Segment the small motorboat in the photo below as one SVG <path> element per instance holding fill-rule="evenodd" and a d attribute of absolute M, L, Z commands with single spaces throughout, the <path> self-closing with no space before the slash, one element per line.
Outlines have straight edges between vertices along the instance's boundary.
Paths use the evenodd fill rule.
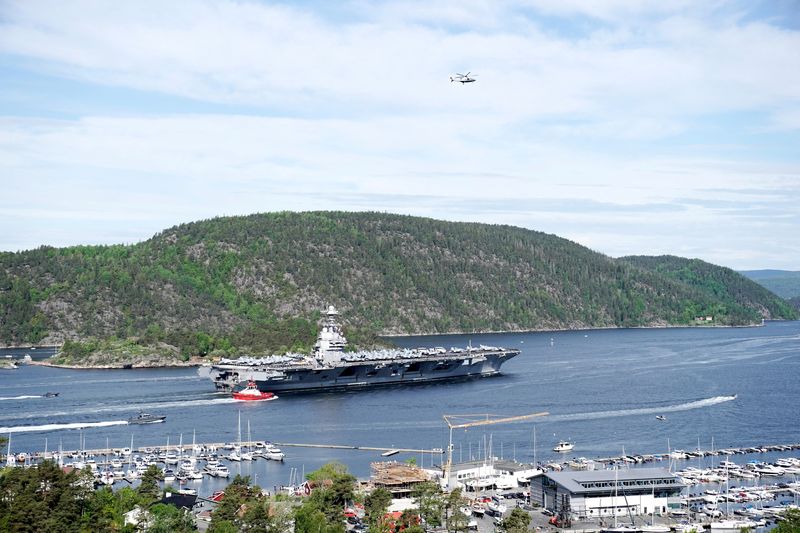
<path fill-rule="evenodd" d="M 128 421 L 129 424 L 145 424 L 160 423 L 165 421 L 166 417 L 165 415 L 154 415 L 142 412 L 140 412 L 137 416 L 129 418 Z"/>
<path fill-rule="evenodd" d="M 660 421 L 665 421 L 666 419 L 666 417 L 662 415 L 656 415 L 656 417 L 655 418 Z"/>
<path fill-rule="evenodd" d="M 44 397 L 48 398 L 55 397 L 56 397 L 60 394 L 57 392 L 46 392 L 44 395 Z"/>
<path fill-rule="evenodd" d="M 567 441 L 559 441 L 559 442 L 553 449 L 553 451 L 558 452 L 567 452 L 573 450 L 575 444 Z"/>
<path fill-rule="evenodd" d="M 274 400 L 278 398 L 274 393 L 268 392 L 263 392 L 259 390 L 255 382 L 251 380 L 247 384 L 246 388 L 233 393 L 233 398 L 237 400 L 250 401 L 261 401 Z"/>

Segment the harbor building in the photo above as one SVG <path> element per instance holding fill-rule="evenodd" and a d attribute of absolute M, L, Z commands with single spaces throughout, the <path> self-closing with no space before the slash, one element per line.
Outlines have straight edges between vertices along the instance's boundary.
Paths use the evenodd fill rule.
<path fill-rule="evenodd" d="M 637 468 L 624 470 L 606 470 L 547 472 L 535 477 L 531 481 L 531 500 L 556 513 L 566 506 L 572 517 L 579 519 L 635 515 L 663 514 L 674 508 L 680 508 L 680 495 L 684 486 L 677 476 L 662 468 Z"/>
<path fill-rule="evenodd" d="M 454 480 L 469 491 L 493 488 L 500 490 L 506 490 L 515 488 L 525 483 L 529 478 L 542 471 L 529 464 L 523 464 L 501 459 L 496 459 L 489 462 L 483 461 L 471 461 L 453 464 L 451 468 L 451 480 Z"/>

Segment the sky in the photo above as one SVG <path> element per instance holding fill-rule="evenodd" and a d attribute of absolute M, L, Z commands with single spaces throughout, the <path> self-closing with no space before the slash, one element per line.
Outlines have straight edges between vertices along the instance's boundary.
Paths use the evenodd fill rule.
<path fill-rule="evenodd" d="M 800 0 L 740 1 L 425 0 L 316 2 L 209 1 L 0 0 L 0 251 L 18 251 L 48 245 L 135 243 L 176 224 L 214 217 L 276 211 L 338 210 L 391 212 L 460 221 L 508 224 L 559 235 L 610 256 L 670 254 L 695 258 L 736 269 L 800 269 Z M 475 84 L 450 83 L 452 73 L 474 73 Z"/>

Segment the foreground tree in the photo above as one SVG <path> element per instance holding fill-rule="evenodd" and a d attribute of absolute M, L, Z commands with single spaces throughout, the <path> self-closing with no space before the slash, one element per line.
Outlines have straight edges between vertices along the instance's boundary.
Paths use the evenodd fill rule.
<path fill-rule="evenodd" d="M 800 533 L 800 510 L 796 509 L 791 509 L 784 512 L 783 518 L 773 530 L 773 533 Z"/>
<path fill-rule="evenodd" d="M 158 499 L 160 495 L 160 491 L 158 483 L 159 481 L 163 480 L 163 473 L 160 468 L 153 464 L 148 467 L 142 475 L 141 483 L 137 489 L 140 499 L 144 506 L 147 506 Z"/>
<path fill-rule="evenodd" d="M 531 516 L 523 510 L 515 506 L 507 517 L 502 522 L 502 528 L 508 533 L 526 533 L 529 529 L 531 521 Z"/>
<path fill-rule="evenodd" d="M 90 486 L 85 486 L 85 473 L 75 470 L 65 473 L 53 461 L 46 461 L 33 468 L 6 468 L 0 476 L 0 531 L 29 532 L 62 532 L 79 530 L 83 513 L 91 511 L 94 494 Z"/>
<path fill-rule="evenodd" d="M 367 522 L 371 531 L 378 533 L 385 533 L 389 528 L 385 519 L 385 515 L 391 502 L 392 496 L 390 491 L 382 487 L 373 490 L 365 499 L 364 504 Z"/>
<path fill-rule="evenodd" d="M 417 484 L 412 494 L 420 515 L 425 521 L 428 526 L 434 527 L 438 527 L 442 525 L 442 516 L 445 508 L 445 504 L 442 491 L 438 483 L 431 481 L 421 483 Z"/>
<path fill-rule="evenodd" d="M 188 512 L 173 506 L 159 503 L 154 505 L 149 508 L 149 513 L 151 518 L 147 528 L 147 533 L 189 533 L 197 530 L 193 516 Z"/>
<path fill-rule="evenodd" d="M 330 463 L 313 472 L 309 473 L 306 477 L 314 486 L 310 496 L 306 500 L 295 512 L 295 533 L 336 533 L 345 531 L 343 512 L 346 505 L 354 499 L 355 477 L 348 473 L 346 467 L 339 463 Z"/>
<path fill-rule="evenodd" d="M 448 530 L 458 532 L 468 530 L 469 519 L 459 509 L 466 504 L 466 500 L 462 495 L 461 489 L 459 488 L 454 490 L 446 497 L 445 504 L 447 516 L 447 524 Z"/>

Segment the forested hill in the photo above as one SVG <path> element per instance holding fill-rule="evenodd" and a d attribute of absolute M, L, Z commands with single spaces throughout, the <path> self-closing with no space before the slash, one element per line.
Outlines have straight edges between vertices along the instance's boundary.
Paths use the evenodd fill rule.
<path fill-rule="evenodd" d="M 177 226 L 135 245 L 41 248 L 21 253 L 0 253 L 0 341 L 7 344 L 112 338 L 151 349 L 182 351 L 182 355 L 309 348 L 316 334 L 319 310 L 332 303 L 340 309 L 349 335 L 366 344 L 372 334 L 406 334 L 440 332 L 692 324 L 696 316 L 714 315 L 714 324 L 759 323 L 761 318 L 794 318 L 794 311 L 766 291 L 752 292 L 751 282 L 729 270 L 711 266 L 695 269 L 689 278 L 656 268 L 643 259 L 614 260 L 559 237 L 514 227 L 444 221 L 378 213 L 313 212 L 309 213 L 276 213 L 214 219 Z M 67 344 L 74 351 L 98 349 L 94 340 L 85 345 Z M 741 293 L 746 286 L 747 298 L 730 297 Z"/>
<path fill-rule="evenodd" d="M 763 317 L 785 317 L 792 316 L 791 305 L 758 283 L 731 269 L 717 266 L 698 259 L 689 259 L 673 256 L 631 256 L 618 259 L 679 281 L 713 296 L 719 300 L 719 309 L 709 314 L 715 315 L 720 312 L 743 317 L 752 316 L 754 311 Z"/>

